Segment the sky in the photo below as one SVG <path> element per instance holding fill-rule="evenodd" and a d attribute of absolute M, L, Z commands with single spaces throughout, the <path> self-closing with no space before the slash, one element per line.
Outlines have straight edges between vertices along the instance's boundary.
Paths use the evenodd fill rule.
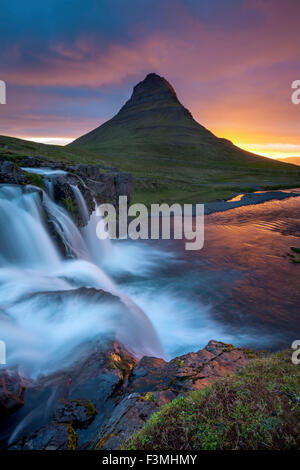
<path fill-rule="evenodd" d="M 6 104 L 0 104 L 0 134 L 49 143 L 65 144 L 98 126 L 113 116 L 130 96 L 134 85 L 143 79 L 147 73 L 154 72 L 167 78 L 174 87 L 180 100 L 192 113 L 195 119 L 220 137 L 224 137 L 247 150 L 271 157 L 300 156 L 300 106 L 292 103 L 292 82 L 300 79 L 300 0 L 42 0 L 0 0 L 0 79 L 6 82 Z"/>

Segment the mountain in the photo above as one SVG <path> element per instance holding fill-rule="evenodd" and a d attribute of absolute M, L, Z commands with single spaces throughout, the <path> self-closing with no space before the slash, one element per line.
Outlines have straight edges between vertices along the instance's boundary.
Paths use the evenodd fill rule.
<path fill-rule="evenodd" d="M 300 166 L 300 156 L 292 157 L 279 158 L 276 160 L 286 163 L 288 163 Z"/>
<path fill-rule="evenodd" d="M 249 153 L 235 146 L 228 140 L 219 138 L 196 121 L 188 109 L 181 104 L 172 85 L 164 78 L 154 73 L 149 73 L 146 78 L 135 86 L 131 97 L 114 117 L 94 130 L 80 137 L 70 144 L 71 148 L 77 146 L 96 151 L 115 157 L 153 157 L 195 160 L 206 167 L 212 165 L 242 165 L 253 164 L 258 167 L 263 166 L 278 168 L 279 162 Z"/>
<path fill-rule="evenodd" d="M 227 140 L 219 138 L 195 121 L 190 111 L 181 104 L 174 89 L 166 79 L 152 73 L 135 86 L 131 97 L 114 117 L 99 127 L 64 147 L 36 143 L 10 137 L 0 136 L 0 158 L 11 158 L 22 155 L 44 156 L 52 160 L 72 163 L 85 163 L 107 165 L 132 174 L 135 178 L 134 202 L 142 202 L 148 205 L 162 202 L 197 203 L 228 199 L 242 192 L 264 189 L 276 189 L 290 187 L 300 187 L 300 170 L 299 166 L 281 162 L 249 153 L 237 147 Z"/>

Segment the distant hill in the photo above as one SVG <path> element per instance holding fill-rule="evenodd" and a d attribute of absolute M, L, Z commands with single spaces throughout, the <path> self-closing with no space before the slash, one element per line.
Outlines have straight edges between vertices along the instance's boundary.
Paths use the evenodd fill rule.
<path fill-rule="evenodd" d="M 172 86 L 163 78 L 155 74 L 149 74 L 144 80 L 135 86 L 131 97 L 116 116 L 94 130 L 84 135 L 65 147 L 41 144 L 4 136 L 0 136 L 0 158 L 14 158 L 14 154 L 42 156 L 58 161 L 109 165 L 131 173 L 136 178 L 134 202 L 153 203 L 196 203 L 227 199 L 239 193 L 265 189 L 275 189 L 291 187 L 300 187 L 300 170 L 299 166 L 270 159 L 244 151 L 225 139 L 219 138 L 195 121 L 192 115 L 180 102 Z"/>
<path fill-rule="evenodd" d="M 276 160 L 286 163 L 288 163 L 300 166 L 300 157 L 286 157 L 284 158 L 279 158 Z"/>
<path fill-rule="evenodd" d="M 180 102 L 172 85 L 164 78 L 154 73 L 149 73 L 146 78 L 135 86 L 131 97 L 114 117 L 97 128 L 72 142 L 68 147 L 80 147 L 117 157 L 153 157 L 170 158 L 175 160 L 186 159 L 197 162 L 205 167 L 216 167 L 229 165 L 279 168 L 280 163 L 276 161 L 249 153 L 235 146 L 228 140 L 219 138 L 196 121 L 190 112 Z"/>

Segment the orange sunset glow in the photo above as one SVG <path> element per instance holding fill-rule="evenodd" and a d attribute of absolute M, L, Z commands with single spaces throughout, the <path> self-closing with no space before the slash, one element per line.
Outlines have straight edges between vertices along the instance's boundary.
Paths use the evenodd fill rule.
<path fill-rule="evenodd" d="M 7 104 L 0 108 L 1 134 L 42 142 L 63 145 L 110 119 L 130 96 L 132 86 L 151 71 L 166 77 L 174 86 L 182 103 L 190 110 L 197 121 L 217 135 L 228 139 L 246 150 L 273 158 L 300 155 L 300 136 L 299 131 L 300 107 L 291 103 L 292 81 L 300 78 L 299 56 L 299 1 L 291 0 L 285 7 L 285 15 L 281 15 L 280 0 L 274 0 L 270 9 L 270 1 L 252 0 L 223 2 L 219 0 L 213 5 L 200 5 L 196 1 L 164 0 L 151 9 L 147 2 L 135 2 L 135 15 L 120 20 L 119 16 L 99 16 L 96 24 L 90 14 L 78 24 L 76 12 L 69 12 L 69 23 L 57 27 L 55 36 L 48 37 L 47 30 L 37 26 L 37 22 L 32 18 L 21 33 L 11 37 L 5 26 L 0 33 L 3 37 L 1 55 L 1 79 L 7 83 Z M 17 22 L 17 13 L 7 6 L 2 15 L 12 23 Z M 63 9 L 51 12 L 53 24 L 64 13 Z"/>

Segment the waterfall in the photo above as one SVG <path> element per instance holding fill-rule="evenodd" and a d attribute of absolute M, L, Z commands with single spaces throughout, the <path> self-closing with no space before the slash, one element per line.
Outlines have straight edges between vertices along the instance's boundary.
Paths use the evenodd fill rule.
<path fill-rule="evenodd" d="M 41 193 L 33 188 L 28 187 L 24 190 L 17 186 L 0 186 L 0 216 L 1 232 L 0 239 L 1 243 L 0 254 L 0 258 L 1 266 L 16 265 L 26 267 L 32 267 L 45 265 L 54 266 L 59 262 L 59 256 L 51 239 L 45 228 L 42 211 Z"/>
<path fill-rule="evenodd" d="M 79 188 L 75 185 L 71 185 L 77 204 L 80 214 L 83 220 L 85 225 L 88 223 L 89 219 L 89 212 L 84 198 Z"/>
<path fill-rule="evenodd" d="M 88 225 L 80 231 L 67 211 L 56 203 L 45 191 L 32 186 L 0 185 L 0 221 L 1 225 L 0 266 L 0 338 L 7 344 L 7 362 L 10 366 L 19 365 L 28 373 L 34 376 L 61 368 L 67 358 L 75 359 L 74 351 L 78 351 L 80 346 L 108 336 L 116 339 L 139 357 L 143 355 L 161 356 L 162 352 L 156 333 L 148 317 L 130 298 L 122 293 L 117 285 L 101 267 L 107 245 L 96 238 L 96 213 L 92 214 Z M 52 222 L 56 231 L 65 244 L 69 257 L 63 257 L 57 249 L 55 238 L 50 234 L 47 220 Z M 102 289 L 118 297 L 121 302 L 100 301 L 96 292 L 81 288 Z M 84 198 L 76 186 L 77 197 L 83 214 L 88 215 Z"/>

